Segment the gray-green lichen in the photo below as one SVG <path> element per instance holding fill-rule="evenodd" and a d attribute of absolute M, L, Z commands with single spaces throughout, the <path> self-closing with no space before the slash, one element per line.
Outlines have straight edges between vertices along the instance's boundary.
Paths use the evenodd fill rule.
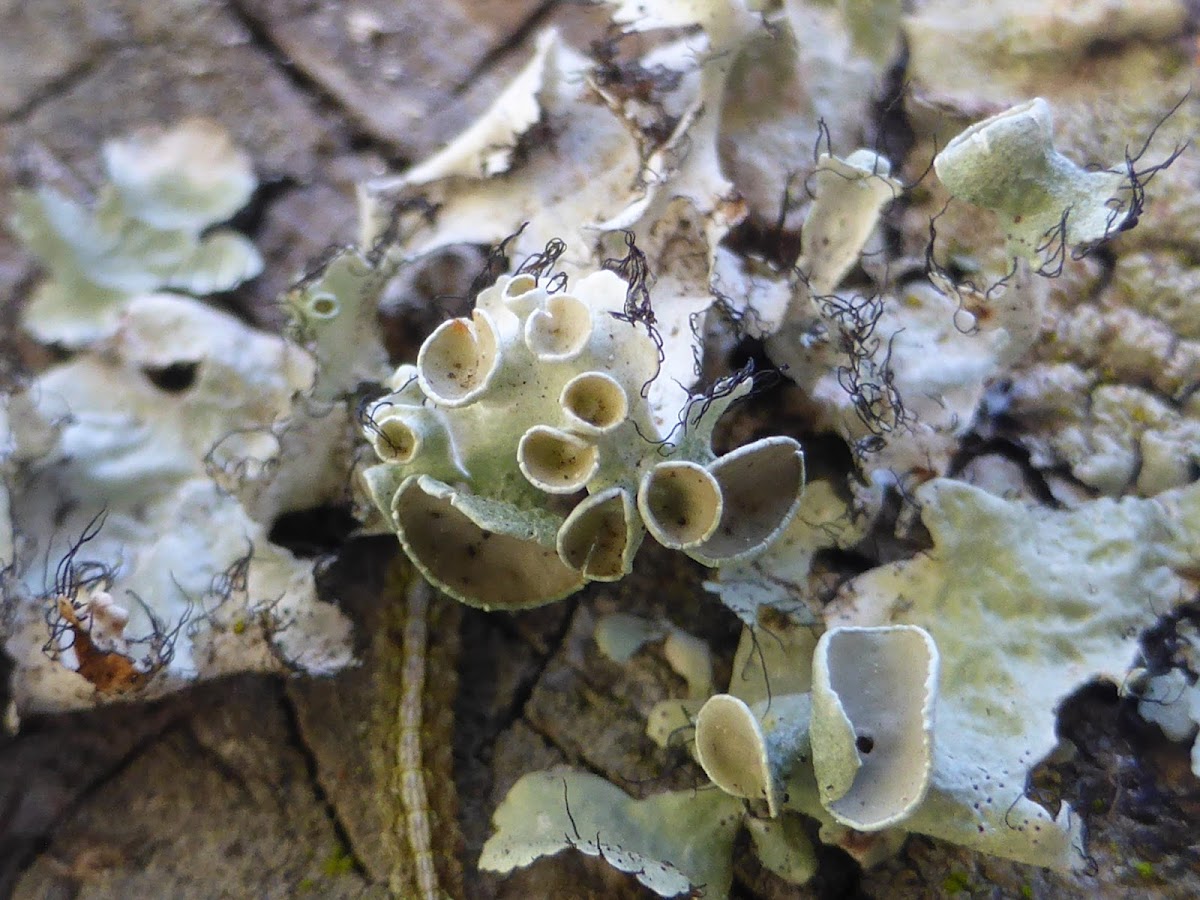
<path fill-rule="evenodd" d="M 379 462 L 362 473 L 369 494 L 413 561 L 432 582 L 462 601 L 486 608 L 512 609 L 540 605 L 573 593 L 589 580 L 612 581 L 628 573 L 644 533 L 713 567 L 760 554 L 782 531 L 795 513 L 803 483 L 803 457 L 797 441 L 784 437 L 764 438 L 719 457 L 711 450 L 711 429 L 727 406 L 750 388 L 748 382 L 731 379 L 692 399 L 664 426 L 647 400 L 645 387 L 661 376 L 654 333 L 628 317 L 626 303 L 635 286 L 610 271 L 599 271 L 552 292 L 533 274 L 505 276 L 478 296 L 472 317 L 445 321 L 423 343 L 415 365 L 403 364 L 390 378 L 391 391 L 365 409 L 365 431 Z M 589 497 L 578 502 L 568 499 L 583 490 Z"/>
<path fill-rule="evenodd" d="M 585 773 L 552 770 L 523 775 L 494 814 L 498 830 L 484 847 L 479 867 L 503 873 L 568 848 L 599 857 L 621 871 L 628 872 L 661 897 L 689 893 L 695 886 L 703 886 L 710 896 L 723 896 L 732 881 L 731 851 L 741 817 L 740 804 L 726 793 L 686 791 L 660 794 L 638 802 L 601 777 Z"/>
<path fill-rule="evenodd" d="M 3 640 L 15 666 L 13 694 L 20 712 L 82 708 L 110 700 L 161 696 L 197 680 L 245 670 L 331 672 L 351 662 L 349 622 L 334 606 L 317 600 L 312 566 L 267 538 L 275 518 L 327 491 L 331 469 L 341 488 L 347 474 L 314 438 L 335 420 L 310 416 L 301 398 L 312 389 L 318 363 L 301 348 L 171 289 L 203 294 L 228 289 L 262 266 L 256 250 L 239 234 L 209 227 L 240 209 L 256 186 L 248 158 L 212 123 L 190 121 L 172 130 L 143 131 L 105 146 L 108 185 L 93 216 L 49 187 L 18 196 L 16 230 L 49 263 L 50 277 L 34 291 L 23 322 L 37 339 L 89 346 L 21 383 L 6 385 L 0 422 L 0 537 Z M 297 453 L 296 432 L 307 437 Z"/>
<path fill-rule="evenodd" d="M 1138 635 L 1188 593 L 1188 573 L 1196 564 L 1200 518 L 1200 488 L 1194 485 L 1149 499 L 1095 500 L 1070 511 L 1056 511 L 1000 499 L 952 480 L 936 480 L 918 491 L 923 520 L 934 540 L 930 554 L 870 571 L 848 584 L 828 612 L 828 622 L 861 624 L 914 623 L 929 629 L 941 652 L 943 672 L 934 776 L 926 811 L 913 814 L 911 828 L 1035 864 L 1069 866 L 1082 863 L 1079 817 L 1063 811 L 1056 819 L 1024 795 L 1027 772 L 1056 747 L 1055 714 L 1060 703 L 1082 683 L 1099 678 L 1119 684 L 1135 658 Z"/>
<path fill-rule="evenodd" d="M 108 180 L 91 210 L 54 187 L 43 186 L 16 194 L 11 226 L 48 269 L 51 276 L 40 284 L 24 310 L 23 326 L 39 340 L 79 347 L 113 334 L 126 302 L 136 296 L 165 291 L 201 296 L 226 291 L 259 274 L 264 262 L 255 247 L 238 232 L 212 227 L 228 219 L 248 202 L 257 184 L 247 155 L 233 145 L 228 135 L 215 123 L 197 118 L 169 130 L 149 129 L 106 143 L 103 153 Z"/>
<path fill-rule="evenodd" d="M 766 338 L 769 353 L 801 387 L 820 427 L 851 441 L 868 484 L 806 495 L 794 521 L 766 553 L 723 570 L 711 586 L 752 628 L 777 628 L 780 608 L 835 642 L 862 629 L 912 627 L 928 635 L 932 664 L 924 723 L 925 775 L 875 776 L 860 745 L 841 757 L 837 778 L 820 776 L 832 763 L 794 728 L 812 715 L 789 703 L 788 673 L 807 669 L 813 648 L 773 667 L 765 657 L 770 637 L 757 641 L 778 708 L 759 709 L 734 687 L 705 706 L 693 697 L 659 705 L 648 726 L 657 741 L 694 725 L 700 759 L 718 786 L 765 804 L 748 820 L 753 833 L 782 814 L 778 785 L 791 765 L 791 807 L 822 822 L 822 838 L 851 847 L 867 862 L 895 849 L 906 831 L 922 832 L 1029 863 L 1069 870 L 1085 862 L 1081 818 L 1065 805 L 1053 815 L 1024 794 L 1029 772 L 1055 748 L 1054 721 L 1058 705 L 1081 684 L 1099 678 L 1119 682 L 1135 658 L 1136 636 L 1190 591 L 1195 526 L 1194 447 L 1188 403 L 1195 380 L 1186 328 L 1166 324 L 1140 296 L 1140 311 L 1063 309 L 1097 281 L 1091 248 L 1127 232 L 1142 218 L 1143 189 L 1156 164 L 1137 159 L 1138 141 L 1081 152 L 1075 132 L 1062 146 L 1046 100 L 1025 100 L 1035 89 L 1028 86 L 963 117 L 982 120 L 945 146 L 935 165 L 941 180 L 922 209 L 925 246 L 916 245 L 901 287 L 893 283 L 873 232 L 881 212 L 906 189 L 878 153 L 818 157 L 795 277 L 723 249 L 715 254 L 716 281 L 749 333 Z M 1012 494 L 1004 500 L 957 480 L 937 479 L 906 498 L 903 529 L 918 511 L 935 544 L 927 555 L 870 570 L 848 584 L 829 608 L 814 602 L 810 561 L 821 547 L 852 546 L 869 528 L 889 482 L 909 486 L 945 471 L 980 417 L 1005 412 L 1036 426 L 1026 402 L 1045 403 L 1045 426 L 1022 433 L 1040 467 L 1067 458 L 1078 479 L 1114 496 L 1135 489 L 1149 499 L 1111 503 L 1070 487 L 1069 510 L 1055 512 L 1026 504 L 1027 489 L 982 468 L 972 476 Z M 1179 27 L 1176 6 L 1162 3 L 1143 20 L 1121 19 L 1132 35 Z M 1075 365 L 1039 369 L 1027 359 L 1052 356 L 1044 336 L 1050 312 L 1060 317 L 1057 346 Z M 1139 374 L 1154 387 L 1108 385 L 1076 359 L 1087 352 L 1087 366 Z M 1090 5 L 1056 40 L 1075 48 L 1100 14 Z M 1036 16 L 1027 4 L 1003 4 L 995 16 L 1022 21 Z M 898 678 L 867 678 L 867 691 L 900 691 Z M 910 31 L 932 13 L 921 4 L 904 22 Z M 1048 71 L 1064 64 L 1061 53 L 1034 55 Z M 739 85 L 757 63 L 748 58 L 732 67 Z M 845 828 L 877 829 L 867 848 Z M 928 222 L 953 197 L 952 207 L 934 232 Z M 871 721 L 868 703 L 847 722 Z M 893 807 L 884 803 L 884 784 L 895 785 Z M 1179 301 L 1162 312 L 1179 324 Z M 854 797 L 855 817 L 836 804 Z M 797 838 L 798 860 L 812 852 Z M 1155 598 L 1133 608 L 1129 596 Z M 819 715 L 837 721 L 824 700 Z"/>
<path fill-rule="evenodd" d="M 109 180 L 93 215 L 49 188 L 19 198 L 17 228 L 52 269 L 25 316 L 37 339 L 98 346 L 4 398 L 0 566 L 29 559 L 19 534 L 48 497 L 111 510 L 91 553 L 116 571 L 71 597 L 67 624 L 167 684 L 241 667 L 328 670 L 347 661 L 345 621 L 311 600 L 311 570 L 266 541 L 266 522 L 312 497 L 346 497 L 353 397 L 382 386 L 361 412 L 373 462 L 359 468 L 368 530 L 393 531 L 425 576 L 452 595 L 485 608 L 522 609 L 628 573 L 644 532 L 718 570 L 709 586 L 748 626 L 727 691 L 713 696 L 711 655 L 677 626 L 609 621 L 597 638 L 619 659 L 654 639 L 688 682 L 688 697 L 658 705 L 647 728 L 657 742 L 694 728 L 696 757 L 719 790 L 633 799 L 596 776 L 562 772 L 526 775 L 501 805 L 481 864 L 503 872 L 568 848 L 601 857 L 661 894 L 727 891 L 740 828 L 767 870 L 801 883 L 816 871 L 808 827 L 869 866 L 915 831 L 1035 865 L 1069 869 L 1085 860 L 1081 819 L 1065 802 L 1055 815 L 1025 794 L 1030 770 L 1054 751 L 1056 710 L 1084 682 L 1125 679 L 1139 634 L 1195 591 L 1200 350 L 1194 307 L 1195 161 L 1160 170 L 1141 143 L 1163 123 L 1156 152 L 1195 129 L 1195 105 L 1113 99 L 1146 79 L 1182 97 L 1179 54 L 1142 45 L 1182 31 L 1181 3 L 1039 5 L 1010 0 L 968 14 L 939 2 L 830 4 L 650 0 L 614 3 L 616 23 L 647 34 L 635 92 L 553 31 L 539 35 L 531 59 L 482 117 L 438 155 L 364 189 L 363 239 L 288 292 L 289 343 L 253 332 L 171 292 L 220 291 L 257 272 L 258 254 L 233 232 L 208 230 L 240 208 L 255 188 L 248 161 L 200 125 L 108 145 Z M 794 385 L 804 429 L 838 435 L 854 451 L 856 473 L 826 472 L 799 498 L 804 464 L 792 436 L 765 437 L 719 458 L 710 446 L 713 422 L 747 384 L 735 377 L 693 397 L 702 352 L 757 337 Z M 413 362 L 387 367 L 374 316 L 386 280 L 413 260 L 456 243 L 502 244 L 515 269 L 475 297 L 473 314 L 438 326 Z M 1169 671 L 1138 679 L 1142 712 L 1176 739 L 1190 739 L 1196 718 L 1195 660 L 1176 660 Z M 905 109 L 917 145 L 902 167 L 866 122 L 901 43 L 909 49 Z M 1030 502 L 1029 471 L 961 460 L 967 435 L 1008 437 L 1028 450 L 1060 509 Z M 124 626 L 137 614 L 180 621 L 194 595 L 202 614 L 186 644 L 137 660 Z M 8 603 L 9 648 L 27 682 L 45 621 Z M 902 537 L 929 535 L 930 548 L 898 562 L 869 546 L 890 503 Z M 831 598 L 813 570 L 827 549 L 853 550 L 869 563 Z M 779 252 L 757 258 L 725 238 L 742 219 L 779 228 Z M 1100 36 L 1117 40 L 1110 86 L 1070 71 Z M 46 692 L 59 706 L 86 705 L 95 686 L 68 665 Z M 195 374 L 187 409 L 160 396 L 163 372 Z M 1150 178 L 1170 186 L 1165 226 L 1143 207 Z M 1111 278 L 1090 250 L 1119 237 Z M 147 610 L 121 608 L 112 589 L 136 589 Z M 23 582 L 21 600 L 47 601 L 45 587 Z"/>

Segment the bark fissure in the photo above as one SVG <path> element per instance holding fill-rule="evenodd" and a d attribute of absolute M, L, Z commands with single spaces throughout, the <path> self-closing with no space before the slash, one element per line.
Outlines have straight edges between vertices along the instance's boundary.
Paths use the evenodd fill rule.
<path fill-rule="evenodd" d="M 408 162 L 397 156 L 396 148 L 369 130 L 354 111 L 299 63 L 272 35 L 270 24 L 257 16 L 239 0 L 230 0 L 229 9 L 246 30 L 253 46 L 267 58 L 275 69 L 303 96 L 318 109 L 334 115 L 339 121 L 346 135 L 348 144 L 363 149 L 376 150 L 393 168 L 404 168 Z"/>
<path fill-rule="evenodd" d="M 35 113 L 44 104 L 50 102 L 69 92 L 96 72 L 114 55 L 130 47 L 124 44 L 100 44 L 88 57 L 56 76 L 44 85 L 32 92 L 28 98 L 14 109 L 0 116 L 0 125 L 9 125 L 19 123 Z"/>
<path fill-rule="evenodd" d="M 232 786 L 247 801 L 253 803 L 256 797 L 249 783 L 239 770 L 214 748 L 203 741 L 196 731 L 191 722 L 184 722 L 178 730 L 180 736 L 187 746 L 188 750 L 208 764 L 221 778 Z"/>
<path fill-rule="evenodd" d="M 7 895 L 7 890 L 18 883 L 21 878 L 51 846 L 55 837 L 76 814 L 87 807 L 94 796 L 112 782 L 124 774 L 163 740 L 179 729 L 186 721 L 184 715 L 176 715 L 167 719 L 160 727 L 141 737 L 123 754 L 85 783 L 53 818 L 39 837 L 22 850 L 17 850 L 18 860 L 10 872 L 11 881 L 6 885 L 4 880 L 0 878 L 0 895 Z"/>
<path fill-rule="evenodd" d="M 306 739 L 298 712 L 292 699 L 281 685 L 278 690 L 277 696 L 282 712 L 289 743 L 302 758 L 309 786 L 317 802 L 327 819 L 341 847 L 350 859 L 354 871 L 367 882 L 371 881 L 370 873 L 364 864 L 336 805 L 321 783 L 319 764 L 315 752 Z"/>
<path fill-rule="evenodd" d="M 550 14 L 560 0 L 546 0 L 537 7 L 504 38 L 496 43 L 476 64 L 469 72 L 450 92 L 451 97 L 461 96 L 480 78 L 497 65 L 499 61 L 522 45 Z"/>

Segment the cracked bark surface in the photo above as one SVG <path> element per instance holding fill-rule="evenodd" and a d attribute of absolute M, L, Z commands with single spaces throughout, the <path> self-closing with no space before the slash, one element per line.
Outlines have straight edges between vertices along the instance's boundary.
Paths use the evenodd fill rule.
<path fill-rule="evenodd" d="M 241 896 L 288 897 L 307 885 L 319 897 L 369 897 L 370 879 L 352 864 L 310 774 L 303 748 L 289 723 L 281 686 L 264 680 L 234 679 L 202 688 L 182 702 L 164 705 L 173 723 L 138 746 L 119 765 L 96 778 L 54 824 L 52 836 L 20 876 L 12 896 L 19 898 L 168 896 L 189 897 Z M 69 731 L 57 736 L 68 747 L 76 740 Z"/>
<path fill-rule="evenodd" d="M 603 33 L 603 13 L 566 2 L 337 3 L 263 0 L 137 2 L 133 0 L 1 0 L 0 5 L 0 215 L 13 183 L 33 178 L 94 185 L 99 143 L 140 124 L 202 114 L 221 121 L 254 158 L 264 186 L 238 222 L 267 256 L 267 275 L 222 302 L 268 328 L 281 320 L 272 302 L 281 287 L 330 245 L 353 239 L 353 182 L 430 151 L 470 120 L 521 62 L 533 30 L 553 23 L 582 45 Z M 395 866 L 394 800 L 379 770 L 387 754 L 398 624 L 381 602 L 393 541 L 364 541 L 352 547 L 326 587 L 358 622 L 364 665 L 327 680 L 228 679 L 149 706 L 113 707 L 86 714 L 32 719 L 0 746 L 0 897 L 384 897 Z M 647 892 L 600 862 L 568 852 L 501 880 L 473 869 L 495 806 L 522 773 L 564 762 L 603 775 L 637 796 L 701 783 L 684 750 L 659 750 L 643 735 L 644 715 L 657 700 L 682 694 L 682 684 L 653 646 L 622 667 L 600 656 L 590 638 L 598 616 L 617 610 L 665 616 L 719 648 L 727 668 L 738 628 L 732 618 L 702 593 L 700 567 L 649 544 L 631 577 L 617 585 L 596 585 L 576 599 L 518 616 L 440 610 L 432 637 L 430 678 L 443 690 L 451 646 L 461 644 L 454 697 L 430 690 L 426 716 L 454 714 L 454 727 L 427 768 L 457 785 L 465 897 L 644 897 Z M 960 883 L 994 896 L 1193 896 L 1200 859 L 1188 835 L 1200 814 L 1200 792 L 1186 765 L 1187 748 L 1167 743 L 1107 689 L 1085 690 L 1062 716 L 1062 731 L 1081 749 L 1044 775 L 1087 818 L 1098 873 L 1071 880 L 913 837 L 897 859 L 863 875 L 838 851 L 823 849 L 821 876 L 803 891 L 786 886 L 747 858 L 739 863 L 735 895 L 744 898 L 823 896 L 917 897 L 947 895 Z M 31 261 L 0 231 L 0 297 L 22 296 L 33 273 Z M 430 275 L 429 294 L 452 293 L 473 275 L 460 267 Z M 751 432 L 771 410 L 758 409 L 733 426 Z M 1129 858 L 1153 862 L 1153 878 L 1130 869 Z M 0 331 L 12 336 L 12 304 L 5 302 Z M 38 363 L 35 350 L 21 346 L 26 363 Z"/>

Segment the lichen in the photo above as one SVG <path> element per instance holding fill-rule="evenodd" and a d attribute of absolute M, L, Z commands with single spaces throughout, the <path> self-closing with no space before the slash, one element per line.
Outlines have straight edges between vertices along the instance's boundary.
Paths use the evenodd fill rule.
<path fill-rule="evenodd" d="M 1058 269 L 1069 248 L 1101 242 L 1119 233 L 1135 211 L 1137 186 L 1131 162 L 1128 169 L 1103 170 L 1085 169 L 1054 149 L 1050 104 L 1038 97 L 975 124 L 952 139 L 933 161 L 938 175 L 953 196 L 996 213 L 1005 233 L 1008 256 L 1027 261 L 1039 270 Z"/>
<path fill-rule="evenodd" d="M 671 897 L 702 887 L 708 896 L 724 896 L 732 880 L 731 851 L 740 817 L 737 801 L 724 793 L 684 791 L 657 795 L 642 801 L 632 800 L 623 791 L 596 775 L 569 771 L 551 771 L 526 774 L 515 784 L 493 816 L 498 832 L 485 844 L 479 867 L 503 873 L 569 848 L 601 858 L 619 870 L 630 873 L 660 896 Z"/>
<path fill-rule="evenodd" d="M 937 709 L 938 729 L 933 784 L 925 806 L 911 817 L 906 827 L 1036 864 L 1070 866 L 1082 863 L 1078 818 L 1065 806 L 1056 818 L 1024 796 L 1027 773 L 1056 747 L 1055 714 L 1059 704 L 1081 684 L 1100 678 L 1119 684 L 1135 657 L 1137 635 L 1188 593 L 1185 575 L 1195 565 L 1200 513 L 1200 489 L 1195 485 L 1150 499 L 1096 500 L 1069 511 L 1055 511 L 999 499 L 960 483 L 940 479 L 918 490 L 923 520 L 934 540 L 934 550 L 920 557 L 872 570 L 849 583 L 829 610 L 829 623 L 919 623 L 932 634 L 942 655 L 943 689 Z"/>
<path fill-rule="evenodd" d="M 257 184 L 247 155 L 233 145 L 227 133 L 212 121 L 193 119 L 170 130 L 148 129 L 105 144 L 104 163 L 110 182 L 100 193 L 93 212 L 47 184 L 15 196 L 11 226 L 48 269 L 51 277 L 40 284 L 24 310 L 23 326 L 41 341 L 83 346 L 113 333 L 130 298 L 163 290 L 203 296 L 230 289 L 261 272 L 263 260 L 249 240 L 230 229 L 211 228 L 230 217 L 248 202 Z"/>
<path fill-rule="evenodd" d="M 597 776 L 566 772 L 526 774 L 499 807 L 481 865 L 503 872 L 569 848 L 602 858 L 659 893 L 727 893 L 740 829 L 767 870 L 799 884 L 816 872 L 811 832 L 871 866 L 918 832 L 1034 865 L 1070 869 L 1086 860 L 1081 819 L 1064 801 L 1055 813 L 1026 791 L 1031 771 L 1055 750 L 1058 707 L 1089 680 L 1120 682 L 1171 739 L 1191 740 L 1198 718 L 1196 650 L 1132 674 L 1139 635 L 1193 595 L 1199 559 L 1200 338 L 1195 303 L 1195 161 L 1178 153 L 1195 120 L 1194 104 L 1122 103 L 1065 69 L 1103 37 L 1128 41 L 1112 71 L 1122 89 L 1147 77 L 1180 94 L 1189 75 L 1176 49 L 1158 54 L 1136 42 L 1183 31 L 1181 3 L 994 4 L 981 18 L 938 2 L 822 5 L 736 0 L 613 2 L 613 22 L 646 41 L 636 61 L 618 60 L 612 35 L 586 55 L 549 30 L 490 108 L 441 153 L 363 188 L 361 239 L 294 285 L 283 299 L 291 321 L 285 339 L 260 333 L 184 295 L 222 291 L 257 273 L 262 260 L 244 237 L 213 227 L 242 207 L 256 188 L 249 160 L 208 124 L 133 136 L 105 147 L 108 179 L 92 212 L 49 186 L 17 197 L 15 228 L 51 270 L 25 309 L 35 339 L 88 349 L 5 391 L 0 409 L 0 554 L 5 633 L 21 709 L 73 709 L 120 696 L 152 697 L 204 677 L 245 669 L 325 673 L 350 662 L 348 621 L 315 596 L 312 567 L 268 539 L 278 515 L 317 502 L 358 500 L 364 532 L 391 532 L 431 584 L 485 609 L 525 609 L 628 574 L 645 534 L 715 570 L 707 587 L 746 624 L 727 691 L 713 694 L 711 649 L 675 626 L 610 617 L 596 639 L 618 661 L 652 640 L 688 683 L 687 696 L 656 705 L 646 730 L 661 745 L 690 733 L 695 758 L 718 790 L 632 797 Z M 438 324 L 411 362 L 388 366 L 375 317 L 388 280 L 419 259 L 460 242 L 493 248 L 470 294 L 471 314 Z M 761 360 L 755 340 L 792 385 L 780 391 L 801 432 L 837 435 L 854 461 L 829 460 L 803 497 L 804 459 L 793 435 L 762 435 L 721 456 L 712 447 L 716 420 L 757 383 L 754 369 L 721 370 L 735 352 Z M 394 773 L 413 870 L 394 883 L 432 894 L 432 855 L 419 743 L 420 652 L 404 663 Z M 866 122 L 902 49 L 912 89 L 901 101 L 916 143 L 906 159 Z M 1152 178 L 1173 224 L 1141 227 Z M 983 59 L 1006 61 L 1004 77 L 980 74 Z M 972 889 L 956 871 L 944 891 Z M 1117 239 L 1115 261 L 1093 251 Z M 412 618 L 405 642 L 425 637 Z M 428 602 L 419 583 L 406 602 Z"/>
<path fill-rule="evenodd" d="M 101 353 L 86 353 L 43 372 L 28 387 L 28 417 L 19 426 L 53 429 L 54 442 L 21 461 L 20 476 L 10 487 L 11 516 L 21 547 L 4 579 L 6 647 L 18 665 L 13 690 L 23 711 L 83 707 L 122 693 L 80 673 L 82 636 L 101 637 L 94 604 L 115 603 L 122 619 L 107 648 L 131 659 L 146 680 L 131 683 L 138 697 L 153 697 L 201 678 L 248 669 L 329 672 L 349 662 L 349 623 L 334 607 L 317 601 L 311 566 L 266 539 L 274 518 L 287 507 L 258 503 L 253 514 L 212 477 L 221 466 L 211 455 L 229 433 L 240 433 L 258 452 L 240 465 L 263 464 L 259 477 L 274 482 L 304 475 L 299 468 L 270 477 L 275 430 L 291 416 L 293 397 L 312 381 L 312 363 L 300 350 L 189 299 L 156 295 L 130 300 L 118 333 Z M 63 560 L 54 583 L 46 583 L 42 559 Z"/>
<path fill-rule="evenodd" d="M 664 420 L 650 405 L 646 388 L 661 374 L 654 332 L 629 319 L 625 310 L 634 287 L 611 271 L 599 271 L 552 292 L 530 273 L 505 276 L 478 296 L 472 317 L 445 321 L 423 343 L 415 365 L 403 364 L 390 379 L 393 390 L 364 410 L 365 433 L 381 462 L 362 473 L 368 490 L 415 564 L 439 587 L 473 606 L 509 609 L 540 605 L 573 593 L 589 580 L 615 580 L 628 573 L 644 533 L 711 566 L 752 556 L 766 548 L 794 516 L 803 482 L 803 457 L 796 441 L 783 437 L 765 438 L 718 458 L 711 449 L 711 432 L 723 410 L 751 387 L 746 379 L 729 378 Z M 559 512 L 568 496 L 582 491 L 590 496 Z M 760 473 L 772 469 L 778 482 L 768 486 Z"/>
<path fill-rule="evenodd" d="M 350 663 L 349 622 L 335 607 L 317 600 L 312 566 L 267 539 L 275 519 L 328 488 L 331 457 L 310 443 L 299 456 L 290 451 L 298 423 L 315 421 L 299 398 L 311 389 L 319 365 L 302 349 L 192 299 L 156 289 L 172 286 L 201 293 L 229 288 L 261 262 L 245 238 L 208 227 L 242 207 L 255 185 L 248 158 L 211 124 L 191 121 L 172 131 L 141 132 L 105 146 L 110 179 L 94 221 L 52 191 L 19 199 L 18 231 L 51 261 L 51 276 L 30 306 L 24 323 L 42 340 L 90 343 L 89 349 L 9 387 L 3 396 L 3 564 L 4 646 L 15 662 L 13 694 L 20 712 L 81 708 L 109 700 L 156 697 L 202 678 L 246 670 L 330 672 Z M 65 330 L 46 330 L 44 291 L 57 294 Z"/>

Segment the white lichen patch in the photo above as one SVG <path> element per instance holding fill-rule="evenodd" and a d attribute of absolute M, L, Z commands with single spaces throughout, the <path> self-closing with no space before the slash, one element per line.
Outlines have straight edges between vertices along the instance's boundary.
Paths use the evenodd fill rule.
<path fill-rule="evenodd" d="M 521 112 L 510 125 L 511 133 L 497 147 L 490 130 L 468 130 L 437 157 L 398 176 L 366 184 L 362 245 L 371 247 L 386 228 L 393 203 L 418 197 L 438 208 L 432 224 L 414 230 L 397 250 L 411 257 L 459 243 L 496 245 L 530 223 L 507 248 L 518 261 L 542 250 L 548 241 L 558 237 L 566 242 L 561 264 L 568 268 L 592 265 L 593 249 L 586 228 L 612 217 L 628 204 L 641 167 L 641 147 L 633 127 L 592 88 L 589 77 L 590 61 L 552 31 L 542 34 L 533 59 L 497 102 L 497 111 L 514 106 L 523 111 L 532 100 L 541 114 L 533 119 Z M 472 165 L 448 164 L 449 160 L 476 160 L 478 172 L 467 174 Z M 536 121 L 555 122 L 551 135 L 538 130 Z"/>
<path fill-rule="evenodd" d="M 785 201 L 784 220 L 791 227 L 800 222 L 807 203 L 802 186 L 816 167 L 815 151 L 822 136 L 839 149 L 871 142 L 865 131 L 873 99 L 882 89 L 883 76 L 899 48 L 894 37 L 882 36 L 878 46 L 869 49 L 855 40 L 855 24 L 846 21 L 852 5 L 843 4 L 841 9 L 795 0 L 783 4 L 783 14 L 770 19 L 771 29 L 750 39 L 736 60 L 728 78 L 720 139 L 721 157 L 725 171 L 757 221 L 774 224 Z M 872 4 L 870 17 L 881 23 L 880 4 Z"/>
<path fill-rule="evenodd" d="M 1171 491 L 1149 500 L 1097 500 L 1065 513 L 1006 501 L 960 483 L 939 479 L 916 491 L 924 522 L 934 540 L 933 550 L 914 559 L 878 568 L 851 581 L 828 611 L 829 624 L 920 624 L 934 637 L 942 657 L 942 693 L 938 704 L 933 779 L 927 801 L 904 823 L 906 828 L 1033 864 L 1070 868 L 1082 864 L 1081 821 L 1065 804 L 1056 818 L 1024 795 L 1028 772 L 1056 747 L 1055 714 L 1059 704 L 1082 684 L 1098 678 L 1120 683 L 1135 657 L 1138 635 L 1172 606 L 1194 593 L 1184 574 L 1195 569 L 1200 525 L 1200 487 Z"/>
<path fill-rule="evenodd" d="M 15 195 L 12 228 L 46 266 L 50 277 L 38 286 L 24 310 L 23 325 L 37 340 L 79 347 L 113 334 L 124 306 L 133 297 L 164 290 L 200 296 L 225 291 L 259 274 L 264 263 L 249 240 L 229 229 L 212 229 L 247 203 L 257 184 L 247 155 L 233 146 L 226 131 L 206 120 L 189 120 L 170 130 L 144 130 L 105 145 L 104 160 L 109 180 L 91 210 L 50 185 Z"/>
<path fill-rule="evenodd" d="M 210 120 L 189 119 L 170 129 L 146 128 L 105 144 L 103 151 L 106 170 L 125 208 L 140 220 L 161 230 L 188 229 L 199 231 L 230 218 L 247 203 L 257 185 L 249 155 L 235 146 L 227 132 Z"/>
<path fill-rule="evenodd" d="M 330 672 L 350 662 L 349 623 L 335 607 L 317 601 L 311 565 L 267 540 L 274 517 L 290 509 L 279 497 L 313 499 L 282 483 L 305 477 L 305 466 L 276 468 L 278 444 L 298 397 L 313 384 L 314 363 L 303 351 L 188 298 L 153 294 L 129 300 L 116 335 L 97 350 L 48 369 L 8 403 L 28 402 L 27 421 L 56 426 L 56 439 L 38 452 L 16 456 L 20 476 L 10 481 L 12 519 L 17 540 L 16 562 L 4 577 L 5 647 L 16 663 L 13 690 L 21 711 L 78 709 L 116 697 L 155 697 L 199 679 L 245 670 Z M 257 502 L 253 515 L 216 479 L 233 469 L 246 482 L 278 484 L 273 503 Z M 215 459 L 211 452 L 236 433 L 245 459 Z"/>
<path fill-rule="evenodd" d="M 402 183 L 408 185 L 420 185 L 454 177 L 469 179 L 485 179 L 507 171 L 513 163 L 513 155 L 522 136 L 537 123 L 542 114 L 541 101 L 548 74 L 551 79 L 555 78 L 553 55 L 560 45 L 554 32 L 545 32 L 539 38 L 534 55 L 485 111 L 459 136 L 439 152 L 404 173 Z"/>

